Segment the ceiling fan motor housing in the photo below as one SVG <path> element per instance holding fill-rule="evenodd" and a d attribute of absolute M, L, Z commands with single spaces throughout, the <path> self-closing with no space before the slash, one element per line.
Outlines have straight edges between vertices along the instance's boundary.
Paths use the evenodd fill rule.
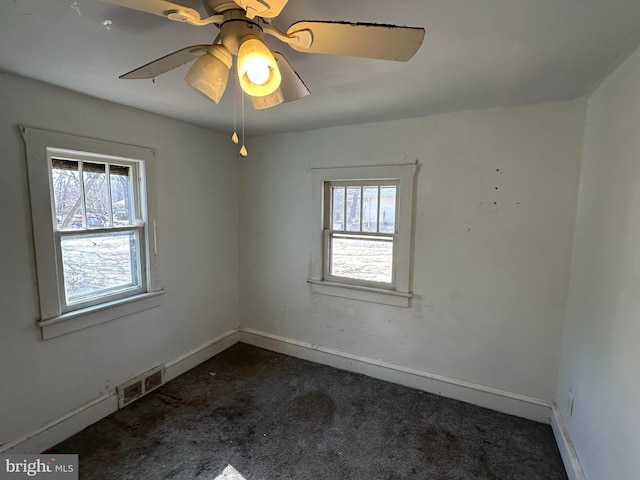
<path fill-rule="evenodd" d="M 288 0 L 238 0 L 231 2 L 228 0 L 203 0 L 204 7 L 210 15 L 217 13 L 221 13 L 227 10 L 240 7 L 245 11 L 247 18 L 252 19 L 256 17 L 273 18 L 277 16 L 286 4 Z"/>
<path fill-rule="evenodd" d="M 220 25 L 220 30 L 221 42 L 233 55 L 237 55 L 243 39 L 249 35 L 255 36 L 263 40 L 263 28 L 256 22 L 250 20 L 245 17 L 242 10 L 237 9 L 225 12 L 225 19 Z"/>
<path fill-rule="evenodd" d="M 205 10 L 208 14 L 210 16 L 221 13 L 228 10 L 235 9 L 239 8 L 238 4 L 233 1 L 225 0 L 202 0 Z"/>

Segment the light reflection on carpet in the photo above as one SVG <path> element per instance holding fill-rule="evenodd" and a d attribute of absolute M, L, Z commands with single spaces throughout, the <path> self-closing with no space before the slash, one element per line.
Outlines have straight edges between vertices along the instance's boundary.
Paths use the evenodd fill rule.
<path fill-rule="evenodd" d="M 246 480 L 245 477 L 232 466 L 228 465 L 219 476 L 218 476 L 213 480 Z"/>

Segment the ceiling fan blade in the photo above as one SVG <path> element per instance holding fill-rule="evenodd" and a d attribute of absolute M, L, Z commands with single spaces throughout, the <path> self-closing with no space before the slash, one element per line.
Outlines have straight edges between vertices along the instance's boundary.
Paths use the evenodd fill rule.
<path fill-rule="evenodd" d="M 279 15 L 288 2 L 288 0 L 234 0 L 234 2 L 245 10 L 247 17 L 251 19 L 257 16 L 264 18 L 274 18 Z"/>
<path fill-rule="evenodd" d="M 145 79 L 154 78 L 161 74 L 176 68 L 197 58 L 206 52 L 210 45 L 194 45 L 177 51 L 160 58 L 127 73 L 119 77 L 121 79 Z"/>
<path fill-rule="evenodd" d="M 425 29 L 421 28 L 387 25 L 363 23 L 304 21 L 293 24 L 286 33 L 291 36 L 295 36 L 297 32 L 310 32 L 312 37 L 312 45 L 307 48 L 293 42 L 289 44 L 297 51 L 360 57 L 398 61 L 408 61 L 419 50 L 425 35 Z"/>
<path fill-rule="evenodd" d="M 103 0 L 105 2 L 145 12 L 153 14 L 167 18 L 171 12 L 179 12 L 187 14 L 189 18 L 200 19 L 200 13 L 191 8 L 164 0 Z"/>
<path fill-rule="evenodd" d="M 282 92 L 285 103 L 297 100 L 309 95 L 311 94 L 309 90 L 295 70 L 291 66 L 285 58 L 280 52 L 273 52 L 274 58 L 275 58 L 282 77 L 280 88 Z"/>
<path fill-rule="evenodd" d="M 280 86 L 276 91 L 269 95 L 262 97 L 251 97 L 252 104 L 254 109 L 259 110 L 270 108 L 280 104 L 295 101 L 311 94 L 310 92 L 299 76 L 280 52 L 272 52 L 276 61 L 282 77 Z"/>

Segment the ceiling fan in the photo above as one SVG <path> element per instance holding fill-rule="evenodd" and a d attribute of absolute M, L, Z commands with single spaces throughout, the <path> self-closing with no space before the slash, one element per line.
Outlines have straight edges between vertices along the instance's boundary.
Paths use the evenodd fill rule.
<path fill-rule="evenodd" d="M 216 103 L 220 101 L 228 83 L 229 72 L 235 55 L 238 80 L 243 91 L 248 94 L 255 109 L 262 109 L 300 99 L 310 94 L 309 90 L 281 53 L 271 52 L 263 42 L 264 35 L 270 35 L 301 52 L 341 55 L 407 62 L 420 49 L 426 31 L 422 28 L 364 23 L 312 21 L 296 22 L 284 33 L 271 24 L 271 20 L 279 15 L 289 0 L 202 0 L 208 18 L 202 18 L 197 10 L 164 0 L 103 0 L 117 5 L 161 16 L 171 20 L 198 26 L 213 24 L 221 30 L 212 45 L 193 45 L 166 55 L 121 76 L 122 79 L 149 79 L 197 59 L 185 77 L 186 84 Z"/>

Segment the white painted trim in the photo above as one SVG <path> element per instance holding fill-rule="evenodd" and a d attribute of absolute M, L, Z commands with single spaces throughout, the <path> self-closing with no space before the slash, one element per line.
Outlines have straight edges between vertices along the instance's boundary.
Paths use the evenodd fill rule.
<path fill-rule="evenodd" d="M 104 394 L 46 423 L 40 427 L 12 441 L 0 446 L 0 453 L 37 454 L 53 446 L 112 413 L 118 409 L 117 397 L 115 390 Z"/>
<path fill-rule="evenodd" d="M 364 168 L 357 166 L 314 166 L 312 165 L 308 167 L 310 171 L 319 170 L 334 170 L 338 171 L 342 169 L 343 170 L 347 170 L 351 169 L 352 170 Z M 414 166 L 418 164 L 417 161 L 410 163 L 392 163 L 388 164 L 372 165 L 372 167 L 393 167 Z"/>
<path fill-rule="evenodd" d="M 560 412 L 555 404 L 553 407 L 553 415 L 551 421 L 552 428 L 569 480 L 587 480 L 576 452 L 568 430 Z"/>
<path fill-rule="evenodd" d="M 336 296 L 358 300 L 397 306 L 407 307 L 410 300 L 400 297 L 394 298 L 384 295 L 351 288 L 353 284 L 343 284 L 327 281 L 326 250 L 326 242 L 323 242 L 325 227 L 325 216 L 327 212 L 325 198 L 325 183 L 334 181 L 393 180 L 398 180 L 396 223 L 398 231 L 394 251 L 394 272 L 395 292 L 411 296 L 411 285 L 413 230 L 413 222 L 415 202 L 414 190 L 419 163 L 410 164 L 314 168 L 310 168 L 311 191 L 312 203 L 311 216 L 313 220 L 310 239 L 311 247 L 309 281 L 313 293 Z"/>
<path fill-rule="evenodd" d="M 308 279 L 307 281 L 311 286 L 311 291 L 314 293 L 364 301 L 392 306 L 405 307 L 409 307 L 412 294 L 361 286 Z"/>
<path fill-rule="evenodd" d="M 161 291 L 145 293 L 131 297 L 128 297 L 66 313 L 54 318 L 36 322 L 41 328 L 42 339 L 46 340 L 93 326 L 137 313 L 160 305 L 160 296 L 166 292 L 162 289 Z"/>
<path fill-rule="evenodd" d="M 106 160 L 121 160 L 132 166 L 137 173 L 136 179 L 141 183 L 133 188 L 139 198 L 136 215 L 143 220 L 144 241 L 140 242 L 142 269 L 146 279 L 140 289 L 151 293 L 161 290 L 157 255 L 151 255 L 151 233 L 148 226 L 156 223 L 155 179 L 154 175 L 156 150 L 150 148 L 130 145 L 20 126 L 19 130 L 25 142 L 30 201 L 38 287 L 38 294 L 43 340 L 83 328 L 81 319 L 77 316 L 63 326 L 57 322 L 45 323 L 50 320 L 65 320 L 69 309 L 63 294 L 62 264 L 60 246 L 54 223 L 55 214 L 52 199 L 51 170 L 51 155 L 75 158 L 98 158 Z M 86 328 L 109 320 L 108 310 L 84 316 Z M 120 318 L 122 307 L 113 309 L 114 315 L 111 319 Z M 139 301 L 137 307 L 143 305 Z M 157 250 L 154 245 L 153 252 Z"/>
<path fill-rule="evenodd" d="M 115 386 L 112 391 L 107 392 L 46 423 L 38 428 L 0 446 L 0 453 L 36 454 L 46 450 L 78 432 L 118 410 L 118 400 Z M 166 363 L 165 383 L 173 379 L 228 348 L 238 342 L 240 337 L 238 330 L 234 329 Z"/>
<path fill-rule="evenodd" d="M 277 336 L 247 328 L 240 328 L 240 341 L 259 347 L 291 356 L 388 381 L 502 412 L 549 424 L 551 420 L 553 402 L 538 398 L 468 381 L 462 380 L 368 358 L 304 342 Z"/>
<path fill-rule="evenodd" d="M 165 383 L 175 378 L 237 343 L 242 342 L 276 352 L 384 380 L 499 411 L 546 423 L 551 422 L 570 480 L 586 480 L 579 463 L 566 429 L 552 402 L 537 398 L 500 389 L 363 357 L 320 346 L 285 338 L 246 328 L 232 330 L 166 363 Z M 118 410 L 116 388 L 46 423 L 40 427 L 18 438 L 0 446 L 0 453 L 40 453 Z"/>
<path fill-rule="evenodd" d="M 165 383 L 177 377 L 223 351 L 232 346 L 240 341 L 240 336 L 237 329 L 234 329 L 192 350 L 177 358 L 166 363 L 165 378 Z"/>

